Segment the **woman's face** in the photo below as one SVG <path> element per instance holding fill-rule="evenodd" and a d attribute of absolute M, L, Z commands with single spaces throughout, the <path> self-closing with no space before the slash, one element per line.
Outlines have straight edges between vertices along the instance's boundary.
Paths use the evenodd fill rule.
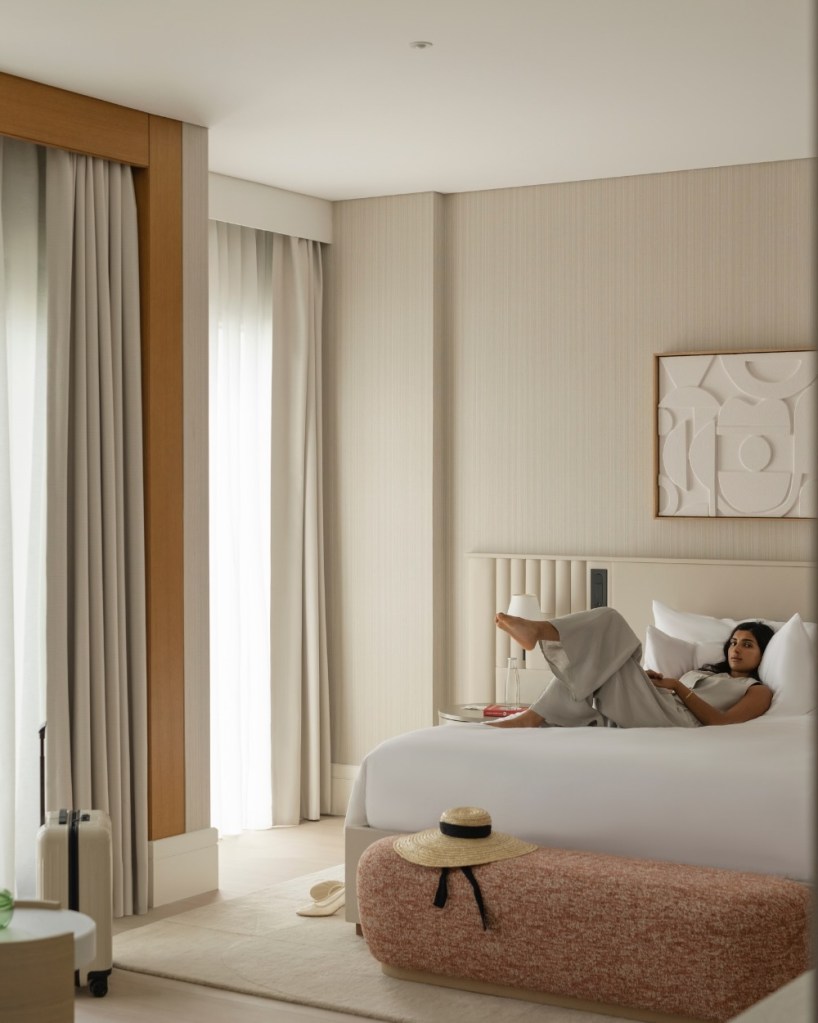
<path fill-rule="evenodd" d="M 760 663 L 762 656 L 762 651 L 753 633 L 747 630 L 736 630 L 731 637 L 728 648 L 727 657 L 731 674 L 735 676 L 748 675 L 756 669 Z"/>

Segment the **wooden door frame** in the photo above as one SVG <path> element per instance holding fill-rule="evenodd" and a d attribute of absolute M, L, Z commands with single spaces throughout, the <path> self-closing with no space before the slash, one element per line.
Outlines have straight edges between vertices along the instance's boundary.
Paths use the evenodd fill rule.
<path fill-rule="evenodd" d="M 124 163 L 134 166 L 140 249 L 140 265 L 147 606 L 149 839 L 154 840 L 185 833 L 184 594 L 183 531 L 183 389 L 182 366 L 183 309 L 182 222 L 182 123 L 111 103 L 0 73 L 0 134 Z"/>

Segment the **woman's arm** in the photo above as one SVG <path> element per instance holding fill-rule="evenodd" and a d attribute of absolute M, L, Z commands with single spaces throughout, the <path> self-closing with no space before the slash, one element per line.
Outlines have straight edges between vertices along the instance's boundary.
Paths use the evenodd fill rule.
<path fill-rule="evenodd" d="M 769 708 L 772 701 L 772 691 L 764 684 L 756 684 L 750 687 L 742 698 L 727 711 L 720 711 L 712 706 L 677 679 L 657 678 L 654 673 L 650 673 L 653 684 L 661 688 L 669 689 L 679 696 L 694 716 L 704 725 L 726 725 L 745 722 L 763 715 Z"/>

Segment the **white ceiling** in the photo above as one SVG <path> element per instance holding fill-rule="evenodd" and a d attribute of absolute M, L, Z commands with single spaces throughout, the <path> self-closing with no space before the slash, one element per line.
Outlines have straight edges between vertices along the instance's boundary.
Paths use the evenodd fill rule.
<path fill-rule="evenodd" d="M 806 157 L 813 154 L 813 0 L 134 0 L 0 0 L 0 70 L 209 127 L 210 170 L 330 199 L 429 191 L 454 192 Z M 414 40 L 431 40 L 432 48 L 411 49 Z"/>

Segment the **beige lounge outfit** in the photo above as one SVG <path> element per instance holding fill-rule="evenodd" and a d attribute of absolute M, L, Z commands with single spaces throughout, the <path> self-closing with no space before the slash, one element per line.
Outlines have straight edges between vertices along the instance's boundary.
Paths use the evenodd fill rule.
<path fill-rule="evenodd" d="M 642 651 L 641 642 L 621 615 L 614 608 L 604 607 L 552 619 L 551 623 L 560 634 L 559 641 L 540 641 L 541 649 L 555 676 L 531 708 L 549 724 L 568 727 L 611 723 L 619 727 L 700 727 L 700 722 L 671 690 L 655 686 L 639 663 Z M 757 680 L 698 671 L 686 673 L 682 681 L 713 707 L 724 711 L 737 703 Z"/>

